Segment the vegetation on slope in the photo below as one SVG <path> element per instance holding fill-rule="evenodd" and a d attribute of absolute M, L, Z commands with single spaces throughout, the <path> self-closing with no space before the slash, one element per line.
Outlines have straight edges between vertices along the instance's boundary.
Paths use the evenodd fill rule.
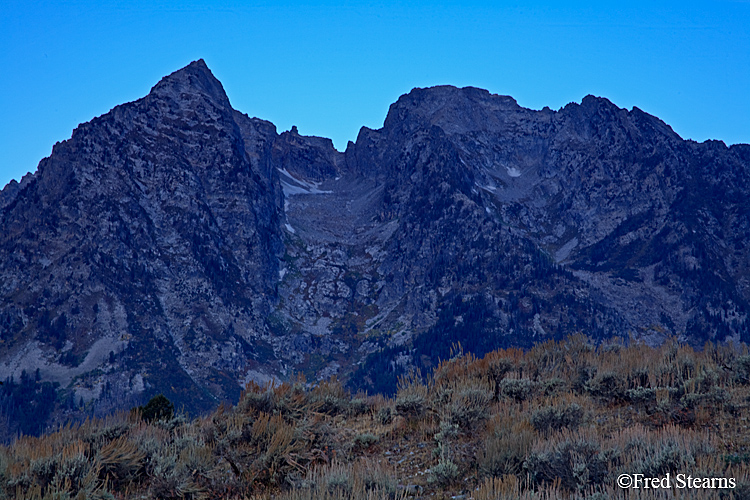
<path fill-rule="evenodd" d="M 512 349 L 490 352 L 481 359 L 458 352 L 437 367 L 425 384 L 419 376 L 403 378 L 394 397 L 351 395 L 334 379 L 311 387 L 302 380 L 273 387 L 248 386 L 236 407 L 223 406 L 210 415 L 189 421 L 171 413 L 168 400 L 160 400 L 129 413 L 62 428 L 43 437 L 22 437 L 0 451 L 0 498 L 159 499 L 388 499 L 416 497 L 495 499 L 526 498 L 748 498 L 750 494 L 750 436 L 747 417 L 750 404 L 750 357 L 747 350 L 709 344 L 700 353 L 672 341 L 656 349 L 642 345 L 594 347 L 581 336 L 562 342 L 549 342 L 525 351 Z M 620 491 L 615 479 L 622 473 L 656 476 L 683 473 L 698 477 L 735 478 L 736 488 Z"/>

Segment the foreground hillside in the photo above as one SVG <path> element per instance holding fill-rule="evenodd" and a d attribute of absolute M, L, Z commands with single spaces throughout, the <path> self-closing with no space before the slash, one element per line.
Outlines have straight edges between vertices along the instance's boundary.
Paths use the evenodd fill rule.
<path fill-rule="evenodd" d="M 671 341 L 656 349 L 644 345 L 592 347 L 583 337 L 575 337 L 562 343 L 547 342 L 526 352 L 514 349 L 491 352 L 481 359 L 456 352 L 452 360 L 440 364 L 425 382 L 418 377 L 403 380 L 395 397 L 350 395 L 334 380 L 310 386 L 302 382 L 263 388 L 250 383 L 235 407 L 223 406 L 210 415 L 192 420 L 171 413 L 168 402 L 159 398 L 139 411 L 68 427 L 40 437 L 22 437 L 0 451 L 0 498 L 235 499 L 385 499 L 413 497 L 496 499 L 535 498 L 750 498 L 750 435 L 747 416 L 750 403 L 750 357 L 747 350 L 709 344 L 700 353 Z M 622 473 L 672 478 L 673 490 L 628 492 L 618 489 L 615 480 Z M 714 489 L 678 489 L 674 481 L 677 474 L 714 479 Z M 722 478 L 732 479 L 735 488 L 719 488 Z"/>

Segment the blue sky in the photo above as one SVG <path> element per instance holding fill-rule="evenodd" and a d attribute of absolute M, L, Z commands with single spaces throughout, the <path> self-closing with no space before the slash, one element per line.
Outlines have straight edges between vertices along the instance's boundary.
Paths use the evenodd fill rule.
<path fill-rule="evenodd" d="M 521 105 L 536 109 L 546 106 L 557 109 L 588 94 L 606 97 L 622 108 L 636 106 L 665 120 L 680 136 L 697 140 L 720 139 L 727 143 L 750 142 L 750 0 L 718 0 L 707 2 L 471 2 L 272 2 L 147 1 L 139 2 L 4 0 L 0 14 L 0 186 L 35 169 L 40 159 L 50 154 L 53 143 L 67 139 L 77 125 L 109 111 L 113 106 L 143 97 L 160 78 L 201 57 L 224 86 L 235 109 L 272 121 L 280 132 L 296 124 L 302 134 L 331 137 L 336 147 L 343 150 L 362 126 L 381 127 L 389 105 L 412 88 L 443 84 L 472 85 L 515 97 Z"/>

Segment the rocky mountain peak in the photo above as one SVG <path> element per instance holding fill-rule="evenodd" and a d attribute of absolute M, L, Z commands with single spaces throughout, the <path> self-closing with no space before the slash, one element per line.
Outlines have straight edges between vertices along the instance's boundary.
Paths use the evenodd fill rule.
<path fill-rule="evenodd" d="M 185 67 L 165 77 L 153 87 L 149 95 L 153 99 L 184 99 L 189 96 L 195 96 L 200 95 L 208 97 L 218 105 L 230 108 L 229 100 L 222 85 L 215 77 L 202 58 L 191 63 Z"/>
<path fill-rule="evenodd" d="M 438 126 L 448 133 L 461 133 L 496 126 L 505 119 L 506 115 L 516 113 L 523 110 L 512 97 L 493 94 L 486 90 L 473 87 L 458 88 L 450 85 L 445 85 L 427 88 L 415 88 L 410 93 L 400 97 L 398 101 L 391 106 L 383 128 L 388 130 L 399 125 L 409 124 L 414 125 L 418 123 L 424 126 Z"/>
<path fill-rule="evenodd" d="M 565 127 L 573 127 L 580 133 L 583 140 L 588 141 L 595 137 L 601 138 L 612 135 L 629 136 L 629 141 L 681 141 L 680 137 L 673 131 L 671 127 L 658 118 L 643 111 L 635 106 L 629 111 L 616 105 L 606 98 L 592 95 L 588 95 L 583 98 L 581 103 L 570 103 L 561 110 L 561 119 Z"/>

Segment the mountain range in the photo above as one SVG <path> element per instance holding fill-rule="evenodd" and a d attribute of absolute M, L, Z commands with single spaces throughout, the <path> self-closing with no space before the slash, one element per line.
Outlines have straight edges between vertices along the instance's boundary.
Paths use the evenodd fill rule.
<path fill-rule="evenodd" d="M 750 145 L 682 140 L 667 124 L 639 109 L 623 110 L 604 98 L 588 96 L 557 111 L 523 109 L 513 98 L 470 87 L 415 88 L 392 105 L 381 129 L 366 128 L 340 153 L 329 139 L 300 135 L 295 127 L 280 134 L 272 123 L 237 112 L 202 59 L 162 79 L 145 97 L 78 126 L 35 171 L 0 191 L 0 380 L 6 381 L 0 407 L 8 422 L 36 417 L 37 424 L 86 411 L 102 413 L 133 406 L 160 392 L 190 412 L 203 412 L 226 400 L 236 400 L 245 384 L 291 379 L 302 373 L 312 382 L 338 375 L 353 389 L 393 393 L 400 377 L 417 369 L 426 371 L 459 350 L 483 354 L 499 347 L 523 347 L 581 332 L 596 341 L 618 337 L 657 345 L 670 336 L 699 347 L 707 341 L 750 342 Z M 25 407 L 9 387 L 28 387 Z"/>

